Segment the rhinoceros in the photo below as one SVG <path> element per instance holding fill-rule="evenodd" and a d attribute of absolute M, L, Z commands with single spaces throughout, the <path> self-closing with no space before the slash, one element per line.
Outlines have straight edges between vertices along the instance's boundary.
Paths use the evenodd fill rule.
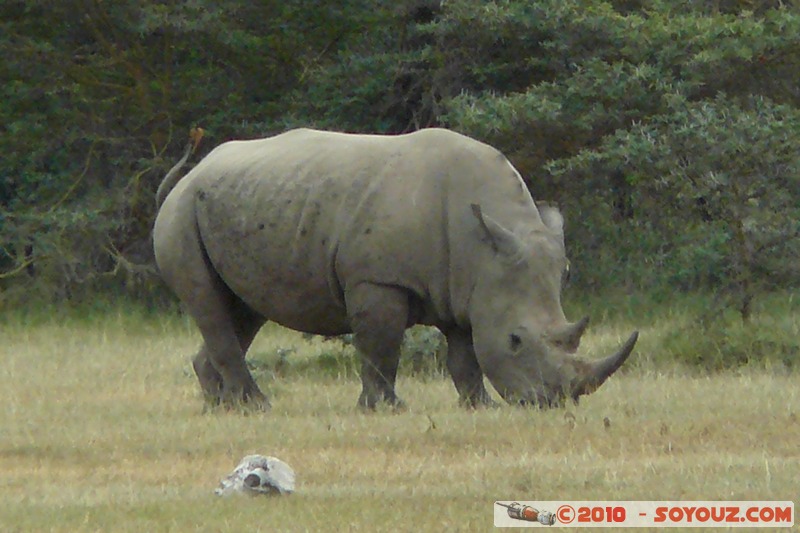
<path fill-rule="evenodd" d="M 395 384 L 404 330 L 417 323 L 439 327 L 447 341 L 446 365 L 462 403 L 470 407 L 495 404 L 484 386 L 484 376 L 507 402 L 552 407 L 595 390 L 626 361 L 637 339 L 636 331 L 613 356 L 591 361 L 574 356 L 589 319 L 568 323 L 559 300 L 566 263 L 562 214 L 554 207 L 536 204 L 520 175 L 501 152 L 479 141 L 448 130 L 434 128 L 396 136 L 350 134 L 298 128 L 266 139 L 226 142 L 215 148 L 181 179 L 178 164 L 165 179 L 156 198 L 159 206 L 153 234 L 156 261 L 162 277 L 196 322 L 204 341 L 192 364 L 205 397 L 212 402 L 268 408 L 270 404 L 246 367 L 245 355 L 258 330 L 268 320 L 297 331 L 330 336 L 352 333 L 362 360 L 360 406 L 370 409 L 383 402 L 400 406 Z"/>

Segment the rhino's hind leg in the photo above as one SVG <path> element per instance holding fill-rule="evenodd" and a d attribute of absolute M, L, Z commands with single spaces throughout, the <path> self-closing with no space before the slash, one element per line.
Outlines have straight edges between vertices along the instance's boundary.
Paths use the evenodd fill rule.
<path fill-rule="evenodd" d="M 205 342 L 193 360 L 193 367 L 201 386 L 206 403 L 210 407 L 214 407 L 223 402 L 223 378 L 212 362 L 211 352 Z M 242 302 L 235 302 L 232 306 L 234 319 L 234 325 L 243 358 L 257 333 L 265 321 L 262 317 L 248 310 Z"/>
<path fill-rule="evenodd" d="M 453 329 L 446 332 L 448 350 L 447 355 L 447 367 L 459 395 L 461 404 L 471 408 L 483 406 L 492 407 L 498 405 L 491 398 L 484 385 L 483 374 L 474 352 L 472 337 L 470 332 L 457 329 Z"/>
<path fill-rule="evenodd" d="M 233 294 L 219 282 L 200 302 L 201 309 L 196 309 L 193 314 L 204 339 L 205 343 L 199 355 L 205 355 L 207 363 L 200 361 L 201 369 L 208 370 L 208 362 L 222 379 L 219 397 L 222 404 L 229 408 L 243 406 L 266 410 L 270 407 L 266 397 L 261 391 L 246 366 L 245 353 L 263 320 L 251 314 L 247 315 L 241 311 L 243 306 Z M 198 375 L 205 392 L 204 378 Z"/>
<path fill-rule="evenodd" d="M 346 305 L 352 328 L 355 334 L 355 343 L 362 360 L 362 392 L 358 401 L 359 407 L 374 409 L 380 402 L 402 408 L 403 403 L 395 394 L 395 383 L 400 356 L 400 349 L 408 319 L 409 306 L 407 293 L 399 288 L 363 283 L 345 293 Z"/>
<path fill-rule="evenodd" d="M 199 328 L 205 343 L 194 359 L 193 365 L 206 399 L 212 403 L 221 403 L 228 407 L 246 406 L 262 409 L 269 408 L 269 402 L 260 390 L 246 366 L 245 353 L 263 320 L 248 309 L 242 301 L 225 285 L 208 261 L 196 237 L 190 234 L 178 240 L 179 245 L 168 246 L 163 245 L 156 249 L 160 254 L 159 265 L 163 278 L 181 300 Z"/>
<path fill-rule="evenodd" d="M 207 405 L 213 407 L 219 405 L 222 399 L 223 380 L 221 375 L 214 367 L 209 357 L 208 347 L 204 344 L 200 349 L 193 359 L 193 368 L 200 384 L 205 401 Z"/>

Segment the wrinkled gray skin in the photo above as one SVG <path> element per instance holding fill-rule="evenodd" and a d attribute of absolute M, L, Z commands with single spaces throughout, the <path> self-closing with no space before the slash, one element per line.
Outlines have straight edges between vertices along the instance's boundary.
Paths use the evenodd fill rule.
<path fill-rule="evenodd" d="M 607 359 L 589 362 L 573 356 L 589 319 L 569 324 L 560 305 L 561 278 L 566 266 L 562 217 L 555 207 L 536 206 L 518 173 L 501 153 L 485 144 L 446 130 L 431 129 L 400 136 L 351 135 L 300 129 L 262 140 L 228 142 L 215 149 L 176 185 L 159 190 L 159 210 L 154 229 L 155 255 L 162 276 L 196 321 L 205 342 L 192 363 L 207 399 L 232 406 L 244 403 L 264 408 L 270 406 L 246 367 L 244 354 L 261 326 L 268 320 L 299 331 L 325 335 L 353 333 L 362 358 L 360 406 L 372 408 L 380 402 L 401 403 L 394 391 L 403 331 L 414 324 L 435 325 L 445 334 L 448 345 L 447 366 L 462 402 L 469 406 L 493 404 L 484 386 L 484 374 L 507 402 L 551 406 L 593 391 L 627 359 L 637 338 L 635 332 L 621 350 Z"/>

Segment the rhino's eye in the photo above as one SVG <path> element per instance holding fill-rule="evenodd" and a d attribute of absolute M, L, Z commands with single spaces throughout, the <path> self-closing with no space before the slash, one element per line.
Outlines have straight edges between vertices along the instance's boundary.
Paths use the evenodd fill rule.
<path fill-rule="evenodd" d="M 509 337 L 509 342 L 510 346 L 513 351 L 517 351 L 521 346 L 522 344 L 522 340 L 520 336 L 512 333 Z"/>

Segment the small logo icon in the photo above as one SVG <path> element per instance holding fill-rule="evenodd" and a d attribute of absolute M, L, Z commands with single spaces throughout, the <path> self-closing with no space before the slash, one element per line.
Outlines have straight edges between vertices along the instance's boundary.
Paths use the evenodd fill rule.
<path fill-rule="evenodd" d="M 556 515 L 559 521 L 564 524 L 569 524 L 573 522 L 575 518 L 576 514 L 574 508 L 570 505 L 562 505 L 556 510 Z"/>
<path fill-rule="evenodd" d="M 556 520 L 555 514 L 547 511 L 541 511 L 530 506 L 523 505 L 517 502 L 506 504 L 498 502 L 494 502 L 498 505 L 507 509 L 508 516 L 513 519 L 531 522 L 537 522 L 543 525 L 554 525 Z"/>

